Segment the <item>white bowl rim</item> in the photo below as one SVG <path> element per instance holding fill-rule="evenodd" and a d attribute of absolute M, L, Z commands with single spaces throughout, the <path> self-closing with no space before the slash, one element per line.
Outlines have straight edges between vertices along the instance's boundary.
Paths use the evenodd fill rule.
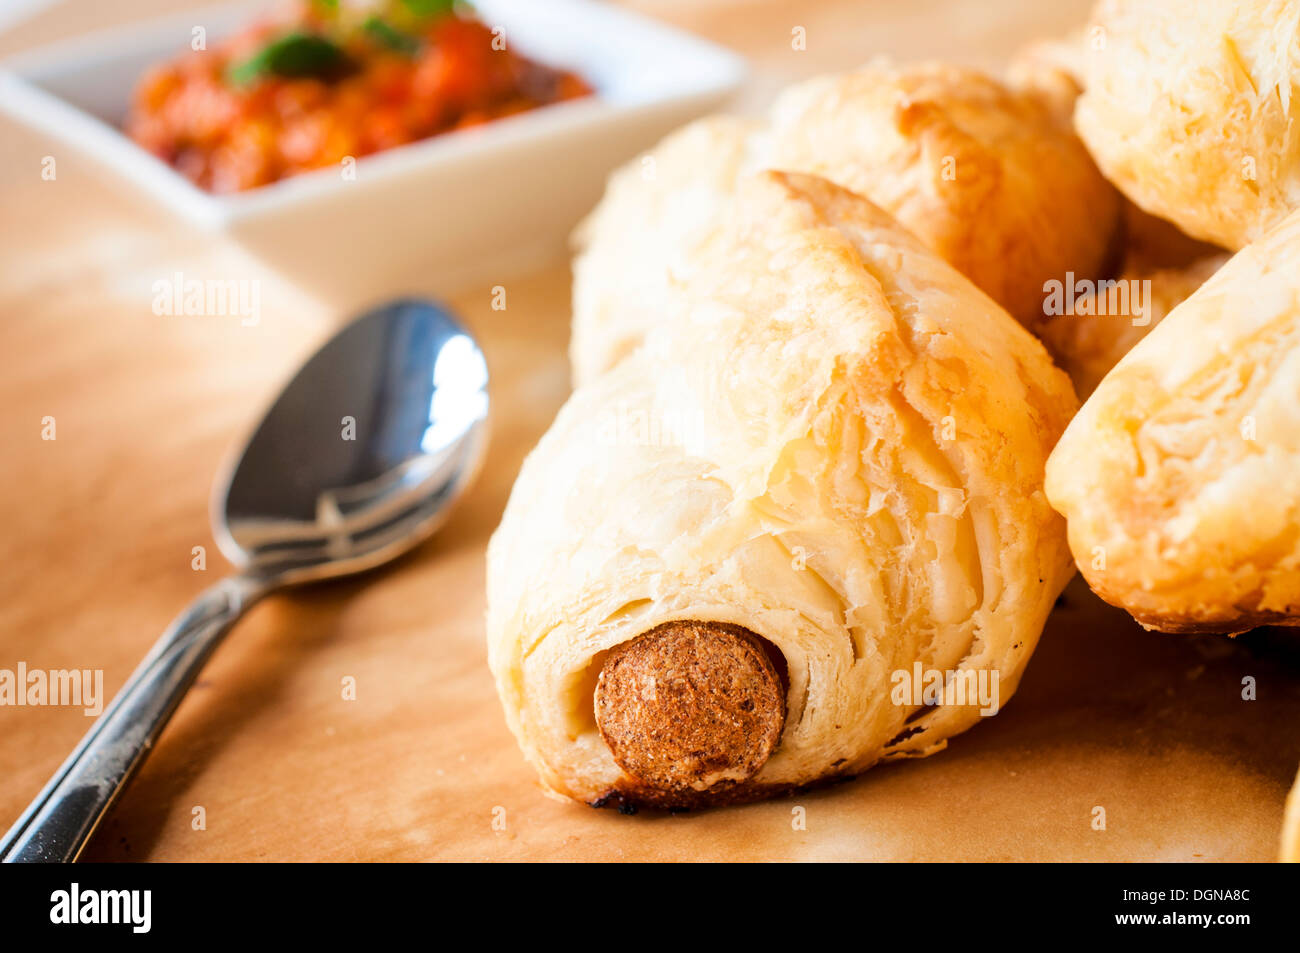
<path fill-rule="evenodd" d="M 346 187 L 333 167 L 316 169 L 242 192 L 225 194 L 209 193 L 133 141 L 120 129 L 40 86 L 41 78 L 60 74 L 60 65 L 104 56 L 102 51 L 175 36 L 179 29 L 205 19 L 234 24 L 245 23 L 268 7 L 262 0 L 206 6 L 68 37 L 0 60 L 0 105 L 9 115 L 66 141 L 74 139 L 84 150 L 193 223 L 213 230 L 312 201 Z M 576 12 L 593 9 L 601 16 L 651 33 L 657 42 L 667 38 L 708 57 L 706 77 L 678 93 L 631 103 L 617 103 L 597 96 L 555 104 L 465 130 L 450 131 L 355 159 L 358 177 L 401 177 L 443 162 L 472 162 L 475 158 L 555 132 L 584 128 L 615 117 L 630 117 L 668 105 L 715 99 L 737 90 L 748 72 L 743 58 L 728 49 L 632 11 L 583 0 L 561 0 L 555 5 Z"/>

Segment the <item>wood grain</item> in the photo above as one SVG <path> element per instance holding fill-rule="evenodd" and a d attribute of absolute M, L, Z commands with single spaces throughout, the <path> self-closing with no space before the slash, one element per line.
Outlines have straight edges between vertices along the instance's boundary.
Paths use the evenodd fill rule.
<path fill-rule="evenodd" d="M 568 268 L 560 262 L 538 275 L 505 278 L 507 310 L 493 312 L 486 287 L 453 301 L 484 342 L 494 382 L 494 442 L 483 477 L 437 538 L 384 572 L 275 597 L 257 608 L 219 652 L 87 853 L 90 860 L 727 859 L 1270 859 L 1276 855 L 1283 800 L 1300 756 L 1300 655 L 1290 634 L 1266 630 L 1236 640 L 1146 634 L 1075 584 L 1053 617 L 1019 694 L 1002 713 L 930 760 L 886 767 L 848 784 L 794 799 L 686 815 L 626 817 L 544 798 L 505 728 L 484 659 L 483 551 L 521 461 L 567 394 Z M 221 242 L 190 234 L 116 183 L 93 177 L 93 163 L 0 119 L 0 428 L 5 460 L 0 472 L 0 668 L 100 668 L 111 694 L 175 613 L 225 568 L 206 526 L 211 474 L 285 378 L 341 318 Z M 741 108 L 753 108 L 790 78 L 851 66 L 876 54 L 946 57 L 996 68 L 1021 42 L 1077 24 L 1086 4 L 915 2 L 644 2 L 636 6 L 734 46 L 753 58 L 755 75 Z M 0 707 L 0 826 L 14 818 L 91 723 L 78 709 Z M 254 277 L 262 282 L 261 322 L 246 328 L 235 318 L 154 316 L 149 285 L 178 271 L 205 277 Z M 0 37 L 0 54 L 128 16 L 178 6 L 154 0 L 104 4 L 71 0 Z M 40 160 L 56 154 L 57 180 L 41 181 Z M 808 50 L 789 49 L 793 26 L 807 28 Z M 193 546 L 207 547 L 207 571 L 191 569 Z M 1258 701 L 1242 701 L 1242 678 L 1256 679 Z M 57 440 L 41 440 L 41 419 L 56 418 Z M 356 701 L 343 699 L 342 681 L 356 679 Z M 1093 830 L 1094 808 L 1106 809 L 1106 830 Z M 207 829 L 194 830 L 194 808 L 204 808 Z"/>

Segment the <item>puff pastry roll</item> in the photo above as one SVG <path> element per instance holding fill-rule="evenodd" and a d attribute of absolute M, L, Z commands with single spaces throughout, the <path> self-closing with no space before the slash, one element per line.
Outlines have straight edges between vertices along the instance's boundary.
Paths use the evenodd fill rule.
<path fill-rule="evenodd" d="M 1094 12 L 1091 31 L 1101 42 L 1087 44 L 1084 62 L 1084 91 L 1074 112 L 1077 129 L 1106 176 L 1142 208 L 1173 222 L 1190 235 L 1235 250 L 1261 236 L 1300 203 L 1300 130 L 1296 123 L 1297 83 L 1300 78 L 1300 6 L 1291 0 L 1101 0 Z"/>
<path fill-rule="evenodd" d="M 774 104 L 767 127 L 719 116 L 687 127 L 615 174 L 600 205 L 577 233 L 572 358 L 576 383 L 581 384 L 628 354 L 659 319 L 665 291 L 690 277 L 700 244 L 706 242 L 741 174 L 763 168 L 815 173 L 870 198 L 1032 330 L 1043 322 L 1043 282 L 1070 272 L 1091 278 L 1118 264 L 1119 195 L 1103 178 L 1069 124 L 1042 95 L 1016 91 L 977 71 L 935 63 L 897 66 L 882 62 L 850 73 L 811 80 L 788 89 Z"/>
<path fill-rule="evenodd" d="M 847 74 L 812 80 L 790 89 L 777 100 L 772 113 L 773 166 L 819 173 L 865 196 L 889 213 L 1033 331 L 1043 319 L 1043 283 L 1071 271 L 1090 278 L 1104 271 L 1116 248 L 1119 194 L 1106 182 L 1069 126 L 1041 97 L 1017 92 L 982 72 L 939 63 L 923 63 L 899 68 L 880 63 Z"/>
<path fill-rule="evenodd" d="M 702 252 L 694 275 L 670 300 L 644 347 L 576 391 L 523 466 L 488 552 L 488 654 L 509 725 L 548 789 L 585 802 L 687 807 L 747 800 L 862 771 L 881 760 L 929 754 L 1011 697 L 1055 598 L 1072 572 L 1062 524 L 1041 491 L 1043 461 L 1077 404 L 1069 384 L 1036 339 L 873 204 L 818 177 L 766 171 L 743 182 L 727 221 Z M 910 691 L 934 672 L 950 687 L 943 697 Z M 977 683 L 996 687 L 997 703 L 977 702 Z"/>
<path fill-rule="evenodd" d="M 1073 420 L 1047 464 L 1047 491 L 1052 502 L 1068 519 L 1071 551 L 1091 587 L 1108 602 L 1126 609 L 1144 626 L 1171 632 L 1237 632 L 1268 622 L 1293 624 L 1300 613 L 1300 295 L 1296 269 L 1300 253 L 1300 213 L 1294 213 L 1261 240 L 1238 253 L 1119 362 Z"/>

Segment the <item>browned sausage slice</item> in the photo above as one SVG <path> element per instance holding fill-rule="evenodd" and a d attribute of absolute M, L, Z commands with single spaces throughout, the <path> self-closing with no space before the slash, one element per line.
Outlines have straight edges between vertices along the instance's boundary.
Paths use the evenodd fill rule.
<path fill-rule="evenodd" d="M 683 621 L 667 623 L 611 650 L 602 667 L 595 694 L 596 722 L 617 763 L 631 778 L 660 791 L 704 790 L 718 784 L 728 786 L 753 776 L 769 758 L 779 741 L 785 718 L 785 689 L 770 646 L 744 627 L 716 622 Z"/>

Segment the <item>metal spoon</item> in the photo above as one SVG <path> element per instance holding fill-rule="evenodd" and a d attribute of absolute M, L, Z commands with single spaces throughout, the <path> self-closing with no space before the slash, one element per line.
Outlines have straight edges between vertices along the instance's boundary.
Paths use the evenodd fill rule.
<path fill-rule="evenodd" d="M 245 610 L 278 587 L 359 572 L 387 562 L 429 536 L 476 473 L 486 447 L 488 403 L 486 363 L 476 342 L 450 315 L 429 303 L 402 300 L 363 315 L 325 344 L 287 385 L 215 489 L 211 518 L 217 543 L 239 572 L 206 590 L 174 621 L 73 752 L 0 843 L 0 858 L 6 862 L 74 860 L 149 750 L 210 655 Z"/>

